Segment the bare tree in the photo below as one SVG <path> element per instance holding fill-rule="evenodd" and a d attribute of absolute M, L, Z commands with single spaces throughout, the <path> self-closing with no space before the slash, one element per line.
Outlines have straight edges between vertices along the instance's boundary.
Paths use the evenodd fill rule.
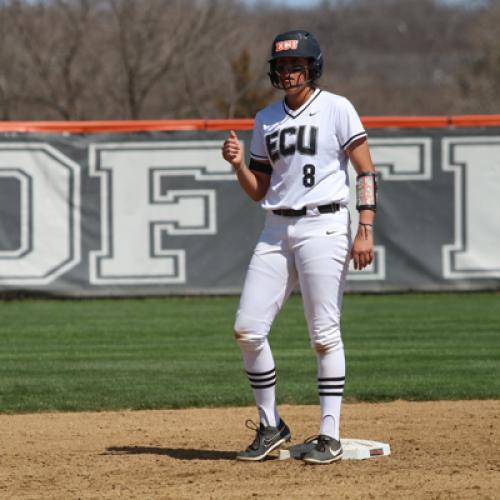
<path fill-rule="evenodd" d="M 256 75 L 251 65 L 251 55 L 248 49 L 245 48 L 231 60 L 231 71 L 230 78 L 234 91 L 230 94 L 222 95 L 218 95 L 215 99 L 217 106 L 224 114 L 225 118 L 245 118 L 250 116 L 254 116 L 257 111 L 265 106 L 273 94 L 272 88 L 268 85 L 267 89 L 261 88 L 259 85 L 261 79 L 259 74 Z"/>
<path fill-rule="evenodd" d="M 496 2 L 489 2 L 476 12 L 469 37 L 470 44 L 473 49 L 465 59 L 460 62 L 457 78 L 461 91 L 460 99 L 464 113 L 500 113 L 500 4 Z"/>
<path fill-rule="evenodd" d="M 144 0 L 140 2 L 133 0 L 107 0 L 110 13 L 110 23 L 105 41 L 107 60 L 112 62 L 108 76 L 109 82 L 113 81 L 111 96 L 115 101 L 123 106 L 128 117 L 135 119 L 144 116 L 144 110 L 148 99 L 160 83 L 168 86 L 171 80 L 179 83 L 179 75 L 186 71 L 182 68 L 190 58 L 190 54 L 199 52 L 199 47 L 217 44 L 214 29 L 214 20 L 221 10 L 218 2 L 203 2 L 192 0 Z M 173 95 L 180 93 L 180 88 L 170 88 Z"/>
<path fill-rule="evenodd" d="M 263 0 L 256 4 L 233 0 L 0 0 L 0 119 L 68 119 L 211 118 L 251 116 L 270 100 L 281 96 L 270 85 L 267 75 L 270 46 L 275 33 L 298 28 L 308 29 L 317 34 L 324 52 L 325 63 L 321 86 L 352 99 L 361 114 L 438 114 L 498 112 L 492 103 L 500 102 L 499 2 L 494 0 L 451 5 L 437 0 L 325 0 L 317 7 L 300 9 L 280 7 Z"/>
<path fill-rule="evenodd" d="M 11 53 L 8 48 L 10 45 L 10 34 L 8 28 L 8 24 L 5 7 L 0 10 L 0 119 L 7 120 L 10 118 L 10 87 L 12 79 L 10 75 L 10 65 L 9 65 Z"/>
<path fill-rule="evenodd" d="M 251 116 L 268 101 L 270 88 L 266 74 L 267 70 L 267 40 L 265 40 L 265 54 L 263 50 L 262 37 L 257 25 L 247 22 L 253 17 L 245 9 L 235 8 L 234 2 L 218 2 L 211 14 L 210 33 L 204 33 L 183 60 L 183 74 L 190 108 L 200 117 L 217 117 L 230 118 L 240 116 Z M 240 28 L 247 23 L 245 30 Z"/>
<path fill-rule="evenodd" d="M 90 74 L 85 71 L 86 63 L 85 38 L 92 12 L 92 0 L 54 0 L 27 4 L 19 0 L 14 0 L 9 4 L 8 17 L 16 41 L 21 47 L 16 54 L 17 58 L 13 76 L 18 80 L 18 90 L 10 97 L 15 101 L 38 107 L 47 108 L 54 116 L 64 119 L 77 119 L 81 117 L 80 98 L 88 84 Z"/>

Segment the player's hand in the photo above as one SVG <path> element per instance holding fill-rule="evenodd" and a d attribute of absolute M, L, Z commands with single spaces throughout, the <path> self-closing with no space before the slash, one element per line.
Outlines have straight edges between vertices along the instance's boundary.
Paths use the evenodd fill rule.
<path fill-rule="evenodd" d="M 223 158 L 227 161 L 232 165 L 235 170 L 239 170 L 243 165 L 243 150 L 236 134 L 233 129 L 231 130 L 228 137 L 225 141 L 223 145 L 222 152 Z"/>
<path fill-rule="evenodd" d="M 363 269 L 372 263 L 373 259 L 373 234 L 371 226 L 361 226 L 360 224 L 351 251 L 351 258 L 353 261 L 355 270 L 359 270 Z"/>

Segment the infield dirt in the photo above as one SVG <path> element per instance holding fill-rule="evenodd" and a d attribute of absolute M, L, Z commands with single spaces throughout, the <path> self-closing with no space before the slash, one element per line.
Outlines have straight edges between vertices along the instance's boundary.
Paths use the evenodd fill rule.
<path fill-rule="evenodd" d="M 269 460 L 259 463 L 241 463 L 234 460 L 236 451 L 245 447 L 254 437 L 244 426 L 245 419 L 256 417 L 254 408 L 231 408 L 81 413 L 47 413 L 20 415 L 0 415 L 0 499 L 76 498 L 198 499 L 286 498 L 297 499 L 373 498 L 494 499 L 500 496 L 500 401 L 410 402 L 397 401 L 377 404 L 352 403 L 343 405 L 342 437 L 377 440 L 391 444 L 391 456 L 359 461 L 347 460 L 327 466 L 311 466 L 298 461 Z M 292 430 L 294 444 L 317 432 L 318 406 L 281 406 L 281 414 Z"/>

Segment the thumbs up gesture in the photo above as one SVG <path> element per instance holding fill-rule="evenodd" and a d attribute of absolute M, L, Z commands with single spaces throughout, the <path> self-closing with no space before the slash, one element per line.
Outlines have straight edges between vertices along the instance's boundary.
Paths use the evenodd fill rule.
<path fill-rule="evenodd" d="M 225 141 L 223 145 L 222 152 L 223 158 L 230 163 L 236 171 L 243 167 L 243 151 L 239 140 L 234 130 L 231 130 L 228 137 Z"/>

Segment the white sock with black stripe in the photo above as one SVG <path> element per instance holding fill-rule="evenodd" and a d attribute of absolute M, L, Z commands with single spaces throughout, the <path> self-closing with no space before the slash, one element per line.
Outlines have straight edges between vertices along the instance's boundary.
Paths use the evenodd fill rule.
<path fill-rule="evenodd" d="M 280 419 L 276 403 L 275 387 L 276 385 L 276 373 L 274 361 L 269 343 L 266 340 L 262 348 L 257 351 L 252 351 L 242 350 L 245 369 L 252 388 L 255 401 L 259 414 L 260 422 L 265 426 L 271 426 L 276 427 Z"/>
<path fill-rule="evenodd" d="M 326 435 L 339 440 L 340 415 L 345 379 L 345 361 L 343 345 L 341 343 L 335 350 L 324 353 L 317 353 L 318 373 L 318 391 L 320 399 L 321 418 L 320 427 L 320 434 Z"/>

